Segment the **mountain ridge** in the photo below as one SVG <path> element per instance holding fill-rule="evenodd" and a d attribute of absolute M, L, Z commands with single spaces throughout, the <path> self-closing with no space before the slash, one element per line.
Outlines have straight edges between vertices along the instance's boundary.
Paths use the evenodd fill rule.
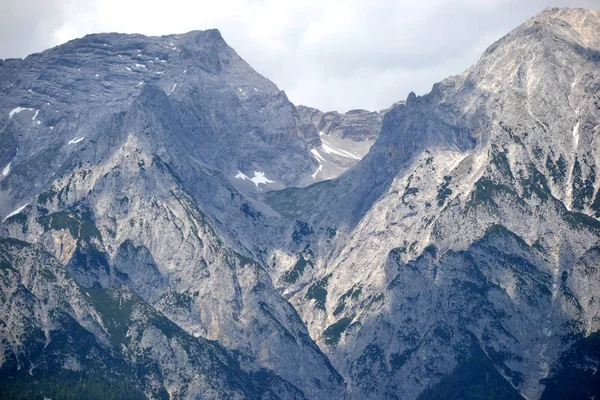
<path fill-rule="evenodd" d="M 2 373 L 29 367 L 32 377 L 49 344 L 60 343 L 61 323 L 48 324 L 48 316 L 29 305 L 25 316 L 10 304 L 43 304 L 44 296 L 61 297 L 52 275 L 78 292 L 69 301 L 51 303 L 58 313 L 87 315 L 76 322 L 89 334 L 100 361 L 105 353 L 132 368 L 143 365 L 142 376 L 127 375 L 147 397 L 195 398 L 449 398 L 464 389 L 472 399 L 489 392 L 498 398 L 553 398 L 550 389 L 600 366 L 593 334 L 598 330 L 598 250 L 600 223 L 596 218 L 598 156 L 594 142 L 600 121 L 599 92 L 600 13 L 581 9 L 546 9 L 488 48 L 478 63 L 464 73 L 435 84 L 427 96 L 413 95 L 385 112 L 380 131 L 365 157 L 338 170 L 332 179 L 315 183 L 318 166 L 337 162 L 353 153 L 331 143 L 367 142 L 379 125 L 381 112 L 322 113 L 293 105 L 277 87 L 250 69 L 214 31 L 162 37 L 119 36 L 115 46 L 104 42 L 106 36 L 94 35 L 54 49 L 53 63 L 39 83 L 34 69 L 21 76 L 14 60 L 1 62 L 0 166 L 9 165 L 0 182 L 0 194 L 5 200 L 0 249 L 2 260 L 2 360 L 18 360 Z M 15 276 L 15 259 L 31 253 L 38 250 L 37 261 L 18 265 L 24 276 L 34 271 L 40 282 L 24 296 L 12 288 L 30 285 Z M 76 351 L 66 346 L 55 370 L 84 365 L 91 350 Z M 17 334 L 45 326 L 39 339 L 23 346 Z M 77 64 L 89 48 L 98 53 L 100 68 Z M 597 394 L 583 382 L 574 394 Z M 100 372 L 110 374 L 110 362 L 100 362 Z M 208 368 L 197 363 L 206 356 Z"/>

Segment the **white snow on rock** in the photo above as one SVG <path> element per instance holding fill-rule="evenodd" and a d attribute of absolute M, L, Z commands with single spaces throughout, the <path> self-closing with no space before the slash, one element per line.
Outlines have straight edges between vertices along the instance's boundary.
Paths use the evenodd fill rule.
<path fill-rule="evenodd" d="M 311 152 L 315 157 L 319 163 L 323 162 L 327 162 L 323 156 L 319 153 L 317 149 L 311 149 Z"/>
<path fill-rule="evenodd" d="M 79 137 L 81 138 L 75 138 L 69 141 L 67 145 L 76 144 L 84 140 L 84 137 Z"/>
<path fill-rule="evenodd" d="M 172 94 L 176 88 L 177 87 L 177 83 L 174 83 L 174 84 L 171 90 L 168 95 Z"/>
<path fill-rule="evenodd" d="M 126 67 L 126 70 L 131 72 L 133 70 L 129 67 Z"/>
<path fill-rule="evenodd" d="M 14 115 L 19 113 L 23 111 L 34 111 L 34 109 L 33 108 L 17 107 L 15 108 L 9 112 L 9 118 L 10 120 L 13 116 Z"/>
<path fill-rule="evenodd" d="M 335 154 L 343 157 L 357 159 L 355 160 L 359 160 L 362 158 L 360 157 L 344 150 L 338 149 L 333 148 L 327 141 L 323 140 L 322 141 L 322 148 L 325 153 L 331 154 Z"/>
<path fill-rule="evenodd" d="M 578 119 L 575 126 L 574 127 L 572 132 L 573 138 L 573 151 L 576 151 L 578 147 L 580 137 L 579 133 L 580 123 L 579 119 Z"/>
<path fill-rule="evenodd" d="M 317 174 L 323 169 L 323 164 L 319 164 L 319 167 L 318 168 L 312 176 L 313 179 L 316 179 Z"/>
<path fill-rule="evenodd" d="M 7 176 L 9 174 L 11 165 L 12 162 L 9 162 L 4 168 L 2 171 L 2 175 L 5 176 Z"/>
<path fill-rule="evenodd" d="M 251 179 L 252 183 L 253 181 L 258 188 L 258 184 L 262 184 L 273 183 L 276 181 L 269 180 L 265 175 L 264 172 L 254 171 L 255 176 Z"/>
<path fill-rule="evenodd" d="M 5 222 L 8 218 L 9 218 L 15 215 L 20 213 L 29 203 L 26 203 L 26 204 L 19 208 L 13 211 L 7 215 L 4 219 Z"/>
<path fill-rule="evenodd" d="M 136 68 L 147 68 L 145 65 L 136 63 L 136 65 L 135 63 Z"/>
<path fill-rule="evenodd" d="M 248 176 L 244 174 L 240 171 L 238 171 L 238 175 L 237 173 L 234 178 L 244 180 L 248 180 L 254 183 L 257 189 L 259 188 L 259 184 L 275 183 L 276 182 L 269 179 L 265 176 L 264 172 L 259 171 L 255 171 L 254 173 L 254 177 L 253 178 L 249 178 Z"/>
<path fill-rule="evenodd" d="M 237 179 L 248 180 L 250 180 L 250 178 L 241 172 L 239 170 L 237 175 L 235 175 L 236 180 Z"/>

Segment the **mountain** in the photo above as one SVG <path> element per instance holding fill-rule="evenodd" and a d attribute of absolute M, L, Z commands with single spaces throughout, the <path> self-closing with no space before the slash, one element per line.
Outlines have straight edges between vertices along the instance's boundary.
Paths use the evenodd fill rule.
<path fill-rule="evenodd" d="M 90 35 L 21 60 L 2 60 L 0 67 L 0 213 L 3 217 L 0 242 L 0 392 L 38 397 L 88 397 L 109 392 L 124 398 L 405 399 L 515 399 L 590 398 L 600 393 L 594 374 L 598 368 L 600 203 L 596 175 L 600 161 L 596 143 L 600 120 L 600 12 L 580 9 L 546 9 L 495 43 L 463 74 L 438 82 L 427 96 L 414 95 L 379 113 L 357 110 L 342 114 L 293 105 L 276 86 L 251 69 L 214 30 L 159 37 L 113 34 Z"/>
<path fill-rule="evenodd" d="M 268 193 L 267 201 L 277 210 L 303 220 L 309 233 L 297 248 L 309 247 L 314 267 L 283 290 L 335 366 L 352 384 L 347 391 L 357 398 L 447 398 L 434 389 L 444 376 L 458 383 L 461 374 L 482 363 L 509 383 L 508 392 L 494 398 L 516 397 L 551 398 L 552 394 L 544 391 L 545 383 L 562 374 L 560 357 L 576 342 L 598 331 L 597 294 L 600 281 L 595 267 L 600 225 L 597 220 L 598 158 L 596 141 L 600 118 L 599 85 L 600 13 L 578 9 L 549 9 L 534 17 L 487 49 L 477 64 L 463 74 L 435 84 L 430 94 L 420 97 L 411 94 L 405 102 L 385 113 L 381 134 L 366 157 L 355 168 L 336 179 L 299 190 L 291 189 Z M 588 370 L 598 366 L 598 357 L 578 357 L 579 369 Z M 281 257 L 276 263 L 284 276 L 293 267 Z"/>
<path fill-rule="evenodd" d="M 310 151 L 320 165 L 312 176 L 316 180 L 321 181 L 335 178 L 353 166 L 365 156 L 376 139 L 381 129 L 382 118 L 387 110 L 379 112 L 372 112 L 365 110 L 352 110 L 344 114 L 336 112 L 328 112 L 324 113 L 316 109 L 304 106 L 297 106 L 301 122 L 308 126 L 314 126 L 319 133 L 320 141 L 320 146 Z"/>
<path fill-rule="evenodd" d="M 178 396 L 223 398 L 225 393 L 252 393 L 254 375 L 286 392 L 314 398 L 334 396 L 343 390 L 343 380 L 309 336 L 296 311 L 276 292 L 264 267 L 236 251 L 217 230 L 237 233 L 224 223 L 237 218 L 248 232 L 260 212 L 253 209 L 252 200 L 234 188 L 236 172 L 256 169 L 281 182 L 299 180 L 303 169 L 310 174 L 315 162 L 297 128 L 295 108 L 274 85 L 251 70 L 223 41 L 216 30 L 158 38 L 109 34 L 90 36 L 24 59 L 4 61 L 0 74 L 4 92 L 2 101 L 4 111 L 2 137 L 3 162 L 7 165 L 0 186 L 5 204 L 18 209 L 6 215 L 2 225 L 5 236 L 40 245 L 84 291 L 96 291 L 100 302 L 89 312 L 99 319 L 105 310 L 109 314 L 97 331 L 90 331 L 104 351 L 123 359 L 126 367 L 143 374 L 134 355 L 147 353 L 146 347 L 175 354 L 167 360 L 157 354 L 155 364 L 144 364 L 152 381 L 138 381 L 140 390 L 150 397 L 164 397 L 165 390 Z M 249 380 L 235 385 L 208 395 L 202 385 L 186 389 L 182 382 L 195 382 L 197 363 L 206 368 L 208 381 L 226 375 L 189 351 L 201 352 L 204 340 L 218 341 L 225 358 L 234 359 Z M 175 328 L 193 348 L 164 341 L 171 336 L 139 329 L 140 345 L 127 339 L 136 332 L 135 318 L 148 319 L 133 309 L 134 315 L 111 316 L 122 297 L 133 297 Z M 29 370 L 35 380 L 46 375 L 41 368 L 37 375 L 35 367 L 46 356 L 45 347 L 33 350 L 19 348 L 20 341 L 11 328 L 3 339 L 4 357 L 17 359 L 11 370 Z M 20 329 L 49 325 L 44 314 L 35 313 L 19 323 Z M 62 364 L 64 370 L 78 370 L 89 350 Z M 20 284 L 11 279 L 2 289 L 7 308 L 14 300 L 12 287 Z M 62 303 L 61 311 L 74 317 L 70 301 Z M 27 294 L 33 302 L 44 302 L 35 292 Z M 2 321 L 8 320 L 16 310 L 9 307 Z M 56 339 L 50 330 L 44 341 L 51 343 Z M 106 362 L 104 374 L 109 374 L 111 362 Z M 133 294 L 121 295 L 121 286 Z"/>

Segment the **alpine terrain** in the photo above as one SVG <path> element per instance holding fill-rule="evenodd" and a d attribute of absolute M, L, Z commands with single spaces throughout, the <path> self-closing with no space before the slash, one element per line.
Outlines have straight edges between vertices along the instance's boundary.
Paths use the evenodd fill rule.
<path fill-rule="evenodd" d="M 434 85 L 429 95 L 409 97 L 382 111 L 353 110 L 343 114 L 293 105 L 282 91 L 244 62 L 214 29 L 159 37 L 110 33 L 89 35 L 26 58 L 0 61 L 0 398 L 249 399 L 593 399 L 600 394 L 600 222 L 600 12 L 581 9 L 546 9 L 489 47 L 474 67 Z"/>

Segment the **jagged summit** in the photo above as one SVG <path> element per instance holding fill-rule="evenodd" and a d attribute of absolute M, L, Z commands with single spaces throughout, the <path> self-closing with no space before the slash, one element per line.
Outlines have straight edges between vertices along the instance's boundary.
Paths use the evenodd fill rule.
<path fill-rule="evenodd" d="M 308 191 L 295 193 L 294 196 L 306 193 L 308 198 L 298 201 L 314 213 L 313 201 L 323 205 L 323 213 L 330 216 L 340 196 L 355 198 L 348 203 L 360 205 L 360 209 L 342 208 L 343 221 L 356 222 L 396 177 L 423 150 L 449 150 L 463 152 L 488 145 L 499 137 L 507 137 L 506 126 L 518 126 L 528 133 L 521 140 L 533 151 L 544 156 L 536 163 L 541 170 L 545 170 L 546 154 L 552 153 L 555 161 L 562 153 L 564 160 L 571 160 L 571 169 L 575 162 L 572 153 L 589 149 L 595 127 L 593 116 L 586 124 L 588 134 L 583 134 L 581 122 L 588 114 L 585 110 L 594 115 L 594 95 L 585 87 L 595 87 L 598 77 L 599 31 L 600 21 L 599 12 L 580 9 L 548 9 L 529 20 L 489 47 L 478 62 L 462 74 L 434 84 L 431 92 L 423 96 L 410 95 L 405 104 L 394 106 L 385 114 L 380 138 L 357 168 L 336 180 L 340 193 L 331 197 L 331 202 L 313 194 L 321 189 L 317 186 Z M 562 199 L 567 199 L 570 188 L 564 187 L 552 187 L 554 193 Z M 572 33 L 562 16 L 572 22 L 583 35 Z M 338 220 L 342 215 L 334 215 L 333 220 Z M 327 220 L 326 215 L 315 218 Z M 356 186 L 357 180 L 365 183 Z"/>

